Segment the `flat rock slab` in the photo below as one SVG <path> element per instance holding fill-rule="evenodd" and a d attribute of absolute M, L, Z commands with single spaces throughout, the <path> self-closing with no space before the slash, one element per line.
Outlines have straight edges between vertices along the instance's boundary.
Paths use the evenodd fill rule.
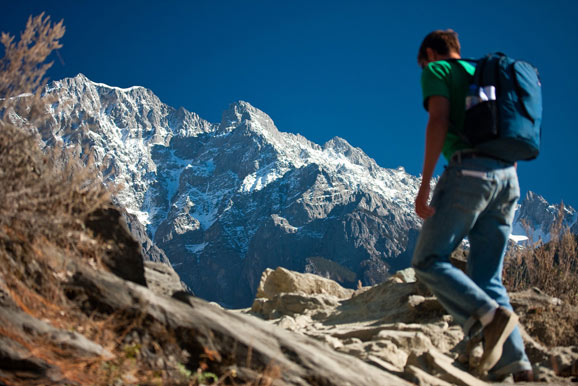
<path fill-rule="evenodd" d="M 254 317 L 231 312 L 197 298 L 191 296 L 186 299 L 187 305 L 181 301 L 157 295 L 146 288 L 120 279 L 112 275 L 85 270 L 77 273 L 71 285 L 86 289 L 86 295 L 112 309 L 138 311 L 179 332 L 179 344 L 191 351 L 208 352 L 218 353 L 212 365 L 224 372 L 234 366 L 240 371 L 258 371 L 275 366 L 280 369 L 280 377 L 272 384 L 279 385 L 411 385 L 407 381 L 353 357 L 335 351 L 314 339 L 299 334 L 295 334 Z"/>

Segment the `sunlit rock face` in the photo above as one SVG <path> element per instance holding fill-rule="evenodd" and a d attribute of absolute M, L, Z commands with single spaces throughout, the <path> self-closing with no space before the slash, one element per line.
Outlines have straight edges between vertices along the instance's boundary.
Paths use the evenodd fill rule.
<path fill-rule="evenodd" d="M 52 119 L 42 131 L 43 139 L 49 144 L 77 145 L 81 152 L 90 152 L 96 162 L 103 165 L 103 176 L 118 185 L 116 201 L 127 210 L 130 224 L 153 261 L 169 261 L 185 283 L 198 296 L 231 307 L 248 306 L 254 297 L 261 274 L 265 269 L 281 266 L 297 271 L 315 273 L 336 280 L 345 287 L 379 284 L 397 270 L 408 267 L 421 222 L 413 212 L 413 202 L 419 186 L 419 178 L 408 174 L 402 168 L 388 169 L 379 166 L 360 149 L 337 137 L 320 146 L 299 135 L 280 132 L 267 114 L 245 102 L 234 102 L 223 114 L 221 122 L 211 123 L 183 108 L 175 109 L 163 103 L 151 91 L 141 87 L 122 89 L 93 82 L 82 75 L 49 84 L 46 91 L 59 97 L 51 107 Z M 395 143 L 383 143 L 384 152 Z"/>

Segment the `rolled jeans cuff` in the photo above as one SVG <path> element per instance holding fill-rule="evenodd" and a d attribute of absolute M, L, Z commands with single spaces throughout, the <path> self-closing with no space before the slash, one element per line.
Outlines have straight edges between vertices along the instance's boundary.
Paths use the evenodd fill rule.
<path fill-rule="evenodd" d="M 532 370 L 532 366 L 530 362 L 526 361 L 518 360 L 500 368 L 501 369 L 493 370 L 491 372 L 491 377 L 499 377 L 506 376 L 510 374 L 514 374 L 523 371 Z"/>
<path fill-rule="evenodd" d="M 498 303 L 492 300 L 493 301 L 481 307 L 474 312 L 474 314 L 467 319 L 463 327 L 464 333 L 466 337 L 470 337 L 479 331 L 479 327 L 474 330 L 471 329 L 479 322 L 481 327 L 480 321 L 484 316 L 489 314 L 499 307 Z"/>

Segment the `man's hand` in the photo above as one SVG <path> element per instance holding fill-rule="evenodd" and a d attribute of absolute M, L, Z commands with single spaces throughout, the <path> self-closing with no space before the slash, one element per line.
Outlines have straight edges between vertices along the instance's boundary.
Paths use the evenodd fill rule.
<path fill-rule="evenodd" d="M 426 219 L 430 217 L 435 213 L 435 209 L 428 204 L 429 200 L 430 188 L 429 182 L 422 181 L 422 183 L 418 192 L 417 196 L 415 200 L 415 210 L 419 217 Z"/>
<path fill-rule="evenodd" d="M 434 208 L 428 205 L 430 189 L 430 182 L 433 175 L 434 169 L 442 150 L 449 124 L 449 120 L 450 102 L 445 96 L 433 96 L 428 99 L 428 107 L 429 117 L 426 129 L 426 143 L 421 185 L 415 201 L 415 211 L 421 218 L 425 219 L 432 216 L 435 212 Z"/>

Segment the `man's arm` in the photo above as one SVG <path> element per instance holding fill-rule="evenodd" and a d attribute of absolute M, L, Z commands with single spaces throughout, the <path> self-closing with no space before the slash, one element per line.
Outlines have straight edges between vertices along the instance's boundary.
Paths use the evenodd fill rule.
<path fill-rule="evenodd" d="M 421 218 L 426 219 L 434 214 L 435 209 L 428 204 L 430 191 L 430 182 L 438 159 L 442 151 L 449 124 L 450 101 L 445 97 L 441 96 L 433 96 L 428 99 L 428 107 L 429 117 L 426 129 L 426 139 L 424 161 L 422 172 L 422 182 L 417 196 L 415 202 L 415 211 Z"/>

